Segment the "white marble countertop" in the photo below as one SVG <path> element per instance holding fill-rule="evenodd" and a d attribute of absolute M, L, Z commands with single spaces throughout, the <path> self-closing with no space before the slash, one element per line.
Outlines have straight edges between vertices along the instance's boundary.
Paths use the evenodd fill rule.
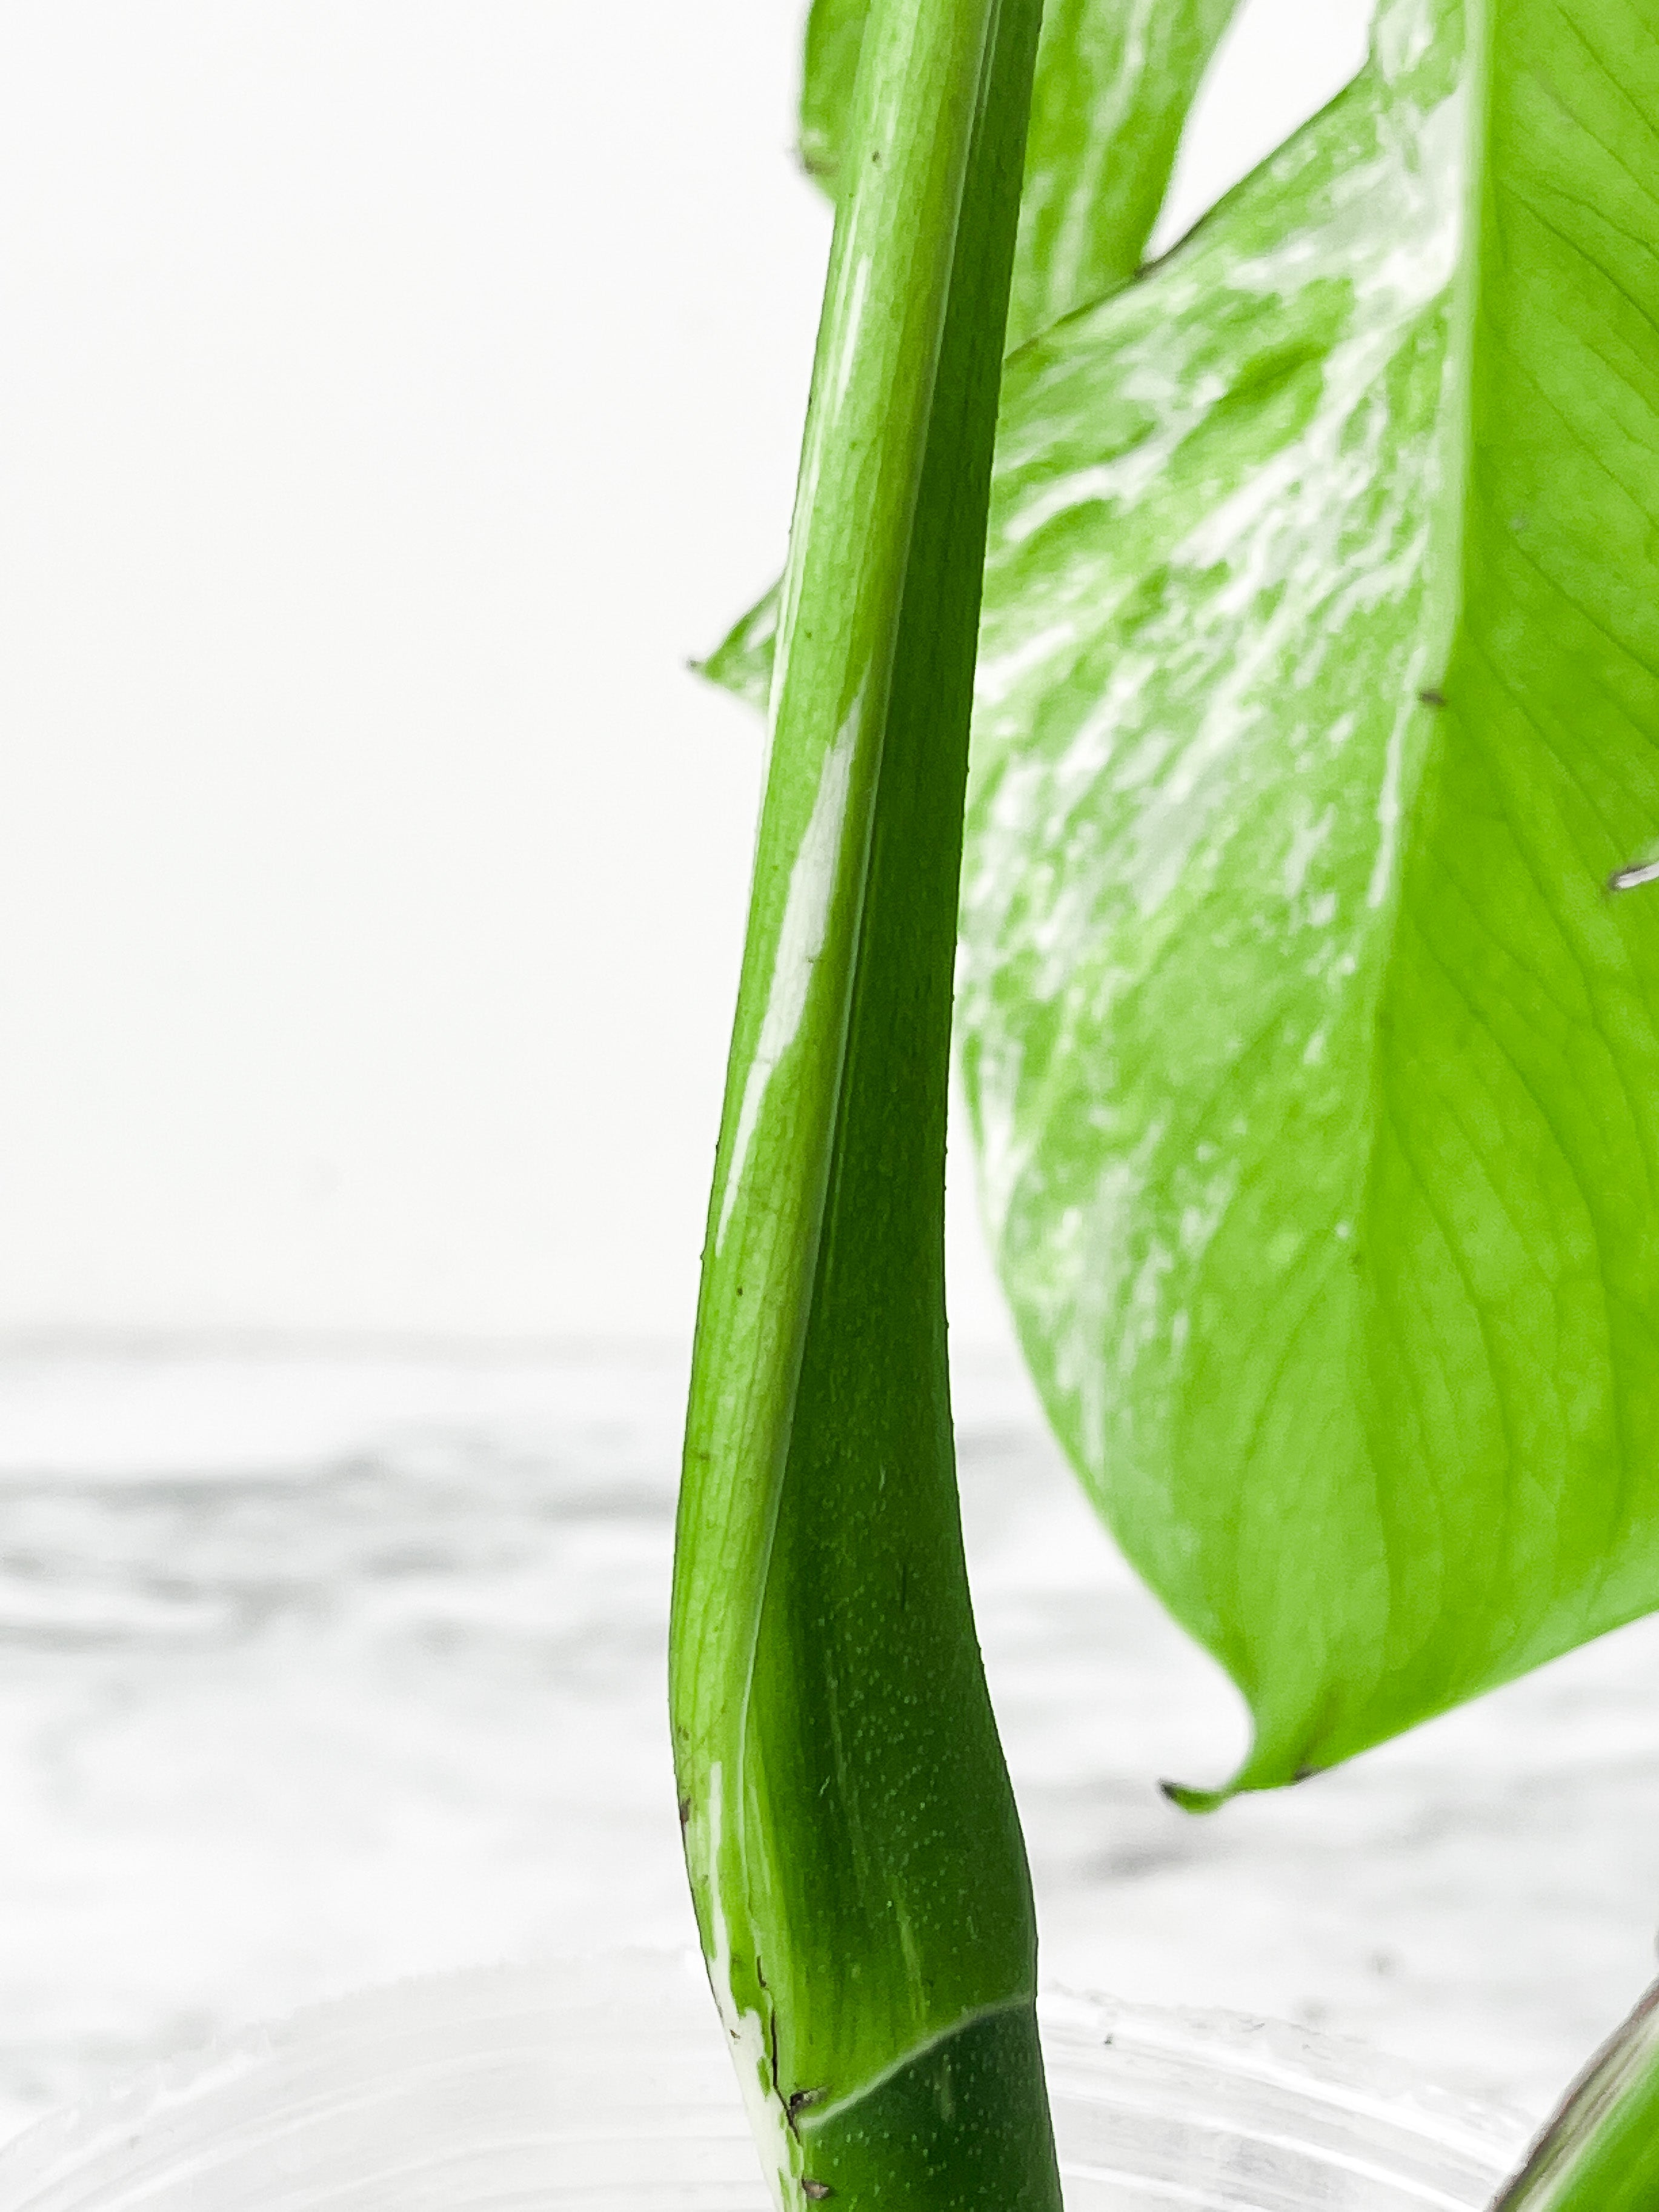
<path fill-rule="evenodd" d="M 530 1358 L 57 1350 L 0 1358 L 0 1748 L 7 1813 L 0 1826 L 0 2133 L 145 2061 L 301 2002 L 412 1972 L 629 1942 L 689 1942 L 663 1715 L 663 1650 L 681 1358 L 641 1348 Z M 1050 1981 L 1161 2003 L 1228 2006 L 1361 2037 L 1467 2090 L 1541 2109 L 1650 1978 L 1659 1908 L 1659 1623 L 1643 1623 L 1311 1785 L 1194 1820 L 1160 1797 L 1158 1776 L 1206 1780 L 1227 1772 L 1243 1737 L 1237 1698 L 1135 1583 L 1072 1486 L 1014 1370 L 960 1356 L 957 1391 L 965 1510 L 988 1668 L 1028 1826 Z"/>

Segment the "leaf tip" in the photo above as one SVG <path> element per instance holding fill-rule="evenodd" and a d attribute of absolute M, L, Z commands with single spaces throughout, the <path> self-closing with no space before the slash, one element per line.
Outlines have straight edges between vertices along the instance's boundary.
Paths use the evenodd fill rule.
<path fill-rule="evenodd" d="M 1204 1790 L 1167 1779 L 1160 1782 L 1158 1786 L 1164 1796 L 1179 1808 L 1190 1814 L 1208 1814 L 1218 1810 L 1227 1802 L 1232 1793 L 1231 1789 Z"/>

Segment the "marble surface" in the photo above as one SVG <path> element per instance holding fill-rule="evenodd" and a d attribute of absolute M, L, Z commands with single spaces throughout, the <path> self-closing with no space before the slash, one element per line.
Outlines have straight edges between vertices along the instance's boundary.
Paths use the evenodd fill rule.
<path fill-rule="evenodd" d="M 663 1647 L 682 1362 L 673 1350 L 617 1348 L 539 1357 L 131 1352 L 58 1346 L 0 1357 L 0 2132 L 156 2058 L 304 2002 L 416 1972 L 628 1944 L 689 1942 L 663 1715 Z M 1160 1797 L 1160 1775 L 1207 1781 L 1228 1771 L 1243 1737 L 1234 1693 L 1137 1584 L 1075 1492 L 1014 1369 L 965 1354 L 957 1362 L 964 1506 L 988 1668 L 1028 1826 L 1050 1981 L 1158 2003 L 1226 2006 L 1363 2038 L 1467 2091 L 1541 2109 L 1650 1977 L 1659 1905 L 1659 1623 L 1644 1623 L 1309 1786 L 1194 1820 Z"/>

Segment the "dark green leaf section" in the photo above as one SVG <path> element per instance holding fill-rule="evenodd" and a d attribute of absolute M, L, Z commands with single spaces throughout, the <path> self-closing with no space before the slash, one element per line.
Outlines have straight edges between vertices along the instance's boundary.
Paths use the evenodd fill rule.
<path fill-rule="evenodd" d="M 1020 2002 L 970 2018 L 919 2051 L 849 2102 L 825 2111 L 805 2110 L 797 2118 L 805 2167 L 817 2185 L 842 2200 L 879 2205 L 889 2212 L 1050 2212 L 1056 2202 L 1049 2173 L 1034 2162 L 998 2117 L 1010 2102 L 1035 2108 L 1043 2097 L 1042 2063 L 1032 2008 Z"/>
<path fill-rule="evenodd" d="M 1659 2204 L 1659 1987 L 1654 1989 L 1589 2066 L 1540 2138 L 1522 2169 L 1497 2200 L 1492 2212 L 1653 2212 Z"/>
<path fill-rule="evenodd" d="M 1184 122 L 1212 54 L 1237 5 L 1237 0 L 1047 0 L 1036 71 L 1008 329 L 1011 348 L 1069 312 L 1115 289 L 1134 273 L 1164 198 Z M 860 41 L 871 0 L 814 0 L 807 29 L 800 141 L 804 165 L 833 192 L 838 188 Z"/>
<path fill-rule="evenodd" d="M 963 798 L 993 434 L 1037 8 L 1031 0 L 890 0 L 873 17 L 860 77 L 860 181 L 842 196 L 778 634 L 772 751 L 704 1268 L 677 1552 L 671 1701 L 687 1853 L 709 1968 L 764 2149 L 791 2206 L 835 2197 L 853 2212 L 935 2204 L 1059 2212 L 1058 2183 L 1035 2037 L 1035 1923 L 1023 1844 L 983 1680 L 963 1561 L 951 1426 L 943 1288 L 943 1156 Z"/>
<path fill-rule="evenodd" d="M 1650 0 L 1494 0 L 1465 104 L 1453 74 L 1461 9 L 1389 0 L 1367 75 L 1142 287 L 1053 331 L 1012 365 L 1005 399 L 988 588 L 964 925 L 963 1051 L 1002 1269 L 1046 1402 L 1077 1463 L 1142 1571 L 1246 1692 L 1257 1735 L 1235 1788 L 1267 1786 L 1334 1762 L 1659 1604 L 1659 895 L 1606 887 L 1659 833 L 1659 13 Z"/>

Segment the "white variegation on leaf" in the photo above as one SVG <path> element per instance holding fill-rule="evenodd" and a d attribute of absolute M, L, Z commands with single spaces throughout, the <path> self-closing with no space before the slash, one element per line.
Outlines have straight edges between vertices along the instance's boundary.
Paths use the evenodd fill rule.
<path fill-rule="evenodd" d="M 1281 1544 L 1287 1454 L 1304 1448 L 1330 1472 L 1345 1389 L 1346 1285 L 1364 1202 L 1364 1152 L 1348 1141 L 1395 920 L 1402 808 L 1419 775 L 1447 641 L 1427 598 L 1442 475 L 1449 305 L 1462 213 L 1463 107 L 1444 7 L 1397 0 L 1365 76 L 1232 197 L 1188 246 L 1130 292 L 1067 320 L 1011 363 L 1005 394 L 981 647 L 958 1020 L 998 1256 L 1052 1416 L 1143 1568 L 1205 1642 L 1248 1676 L 1252 1639 L 1230 1596 L 1235 1544 Z M 1272 1431 L 1275 1479 L 1250 1484 L 1278 1361 L 1249 1388 L 1251 1340 L 1298 1340 L 1297 1442 Z M 1215 1533 L 1182 1492 L 1196 1395 L 1207 1454 L 1224 1454 L 1237 1481 L 1237 1510 Z M 1340 1564 L 1352 1576 L 1377 1571 L 1363 1551 Z M 1295 1492 L 1316 1513 L 1317 1469 Z"/>
<path fill-rule="evenodd" d="M 1659 823 L 1656 326 L 1659 146 L 1644 96 L 1659 81 L 1654 9 L 1620 0 L 1570 14 L 1520 0 L 1471 8 L 1475 52 L 1462 64 L 1465 10 L 1443 0 L 1384 0 L 1366 72 L 1137 287 L 1061 323 L 1014 358 L 1005 382 L 976 716 L 958 1029 L 1000 1264 L 1048 1410 L 1090 1487 L 1148 1580 L 1231 1672 L 1253 1707 L 1256 1741 L 1233 1787 L 1268 1786 L 1330 1764 L 1659 1603 L 1659 906 L 1605 888 Z"/>

